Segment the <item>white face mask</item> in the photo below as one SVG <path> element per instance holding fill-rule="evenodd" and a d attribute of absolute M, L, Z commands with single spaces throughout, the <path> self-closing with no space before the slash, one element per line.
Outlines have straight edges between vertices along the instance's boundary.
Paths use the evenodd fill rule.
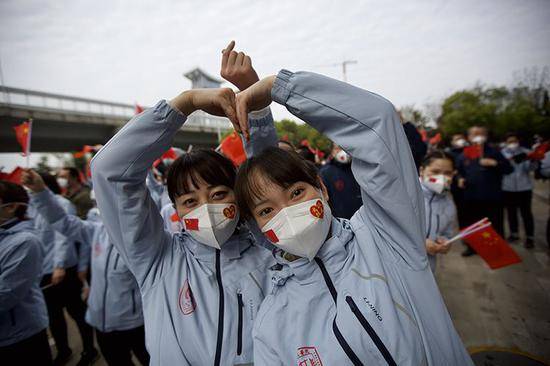
<path fill-rule="evenodd" d="M 95 207 L 92 207 L 88 212 L 86 216 L 86 220 L 89 221 L 97 222 L 101 222 L 101 220 L 99 208 Z"/>
<path fill-rule="evenodd" d="M 61 178 L 57 178 L 57 182 L 61 189 L 63 189 L 67 188 L 68 184 L 68 180 L 67 178 L 63 178 L 59 177 Z"/>
<path fill-rule="evenodd" d="M 456 148 L 464 148 L 462 147 L 466 146 L 466 140 L 461 138 L 461 139 L 456 140 L 453 142 L 453 146 Z"/>
<path fill-rule="evenodd" d="M 486 136 L 481 135 L 477 135 L 472 138 L 472 143 L 480 145 L 485 143 L 486 141 Z"/>
<path fill-rule="evenodd" d="M 347 164 L 351 162 L 351 156 L 343 150 L 340 150 L 335 156 L 336 161 L 343 164 Z"/>
<path fill-rule="evenodd" d="M 231 237 L 238 223 L 239 217 L 239 213 L 235 204 L 229 203 L 224 204 L 204 204 L 193 210 L 181 218 L 181 222 L 186 232 L 190 234 L 197 241 L 208 246 L 220 249 L 223 244 Z"/>
<path fill-rule="evenodd" d="M 440 194 L 444 191 L 450 187 L 450 182 L 449 178 L 444 175 L 440 174 L 439 175 L 425 176 L 423 177 L 422 182 L 423 185 L 430 190 L 435 193 Z"/>
<path fill-rule="evenodd" d="M 519 148 L 519 143 L 511 143 L 506 145 L 508 149 L 513 150 L 517 150 L 515 149 Z"/>
<path fill-rule="evenodd" d="M 316 255 L 320 248 L 324 243 L 329 232 L 332 216 L 329 205 L 321 198 L 314 199 L 284 208 L 280 211 L 261 229 L 264 235 L 276 246 L 287 252 L 297 256 L 307 258 L 311 261 Z"/>

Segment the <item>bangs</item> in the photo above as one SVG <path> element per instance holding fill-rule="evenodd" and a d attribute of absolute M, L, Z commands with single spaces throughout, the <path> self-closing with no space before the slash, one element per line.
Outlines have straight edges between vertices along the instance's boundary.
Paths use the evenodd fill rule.
<path fill-rule="evenodd" d="M 259 155 L 248 160 L 241 166 L 238 172 L 235 188 L 236 197 L 240 209 L 245 218 L 249 218 L 253 215 L 251 210 L 254 206 L 256 202 L 264 199 L 266 190 L 270 185 L 276 185 L 285 189 L 298 182 L 305 182 L 320 189 L 320 183 L 318 179 L 318 171 L 314 164 L 304 159 L 294 152 L 289 152 L 276 147 L 272 147 L 265 150 Z"/>
<path fill-rule="evenodd" d="M 175 199 L 180 196 L 189 193 L 193 190 L 199 189 L 199 185 L 206 184 L 209 186 L 216 186 L 223 185 L 233 189 L 235 184 L 236 172 L 232 162 L 228 159 L 214 151 L 208 150 L 194 150 L 189 153 L 181 156 L 175 160 L 168 170 L 167 179 L 167 183 L 168 193 L 171 201 L 175 204 Z"/>

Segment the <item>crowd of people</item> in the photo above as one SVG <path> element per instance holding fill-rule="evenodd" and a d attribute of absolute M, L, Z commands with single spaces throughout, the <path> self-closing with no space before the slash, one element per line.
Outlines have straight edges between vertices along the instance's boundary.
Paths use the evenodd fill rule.
<path fill-rule="evenodd" d="M 144 365 L 366 365 L 474 365 L 455 329 L 435 281 L 436 257 L 450 250 L 448 240 L 462 228 L 486 216 L 503 236 L 504 207 L 508 214 L 511 242 L 519 239 L 517 211 L 521 213 L 525 229 L 525 247 L 534 247 L 531 172 L 550 176 L 550 152 L 543 161 L 535 161 L 513 133 L 508 135 L 501 150 L 488 142 L 488 131 L 482 126 L 471 127 L 465 135 L 452 135 L 450 148 L 444 150 L 427 147 L 413 125 L 402 120 L 391 103 L 378 95 L 314 73 L 283 71 L 260 80 L 248 55 L 235 51 L 233 41 L 222 52 L 221 75 L 241 91 L 237 94 L 229 88 L 187 90 L 169 101 L 163 100 L 133 118 L 96 154 L 91 164 L 91 181 L 84 182 L 77 168 L 63 168 L 54 174 L 25 169 L 20 184 L 0 180 L 0 358 L 3 364 L 64 365 L 71 359 L 64 310 L 76 321 L 84 349 L 78 365 L 92 365 L 101 353 L 109 365 L 132 365 L 135 360 Z M 189 115 L 196 110 L 228 117 L 242 137 L 247 159 L 239 168 L 220 153 L 205 148 L 182 152 L 176 159 L 158 162 Z M 322 165 L 311 152 L 278 138 L 269 107 L 274 101 L 335 142 L 328 160 Z M 55 342 L 55 355 L 52 359 L 47 329 Z M 476 253 L 469 247 L 463 255 Z"/>

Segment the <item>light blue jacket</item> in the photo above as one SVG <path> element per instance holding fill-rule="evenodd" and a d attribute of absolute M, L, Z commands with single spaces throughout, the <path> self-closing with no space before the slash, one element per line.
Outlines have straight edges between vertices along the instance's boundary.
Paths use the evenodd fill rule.
<path fill-rule="evenodd" d="M 138 287 L 135 279 L 121 258 L 118 252 L 110 241 L 105 227 L 101 221 L 85 221 L 74 215 L 68 215 L 60 207 L 51 191 L 47 190 L 33 195 L 33 199 L 42 215 L 58 231 L 62 233 L 72 240 L 79 241 L 85 245 L 91 253 L 91 262 L 92 272 L 86 320 L 90 325 L 102 332 L 109 332 L 133 329 L 143 325 L 142 305 Z"/>
<path fill-rule="evenodd" d="M 79 260 L 74 242 L 68 239 L 62 234 L 53 229 L 37 208 L 31 197 L 30 203 L 28 207 L 27 214 L 33 220 L 41 242 L 44 248 L 43 275 L 52 274 L 54 268 L 68 268 L 79 265 L 79 270 L 85 267 L 85 261 L 79 262 Z M 59 195 L 55 195 L 55 198 L 64 211 L 70 214 L 76 214 L 76 208 L 69 200 Z"/>
<path fill-rule="evenodd" d="M 433 192 L 421 184 L 424 198 L 425 207 L 426 229 L 426 238 L 435 241 L 439 238 L 443 238 L 450 239 L 458 233 L 458 224 L 456 207 L 452 198 L 448 192 L 444 192 L 440 194 Z M 428 254 L 431 271 L 435 273 L 437 255 L 435 256 Z"/>
<path fill-rule="evenodd" d="M 158 207 L 159 211 L 168 204 L 171 204 L 171 202 L 168 195 L 168 191 L 166 186 L 156 180 L 151 170 L 150 169 L 146 179 L 146 185 L 150 192 L 151 197 Z"/>
<path fill-rule="evenodd" d="M 536 169 L 536 163 L 529 160 L 526 160 L 520 163 L 515 163 L 512 157 L 520 153 L 528 154 L 530 152 L 527 148 L 520 147 L 514 151 L 506 147 L 501 150 L 502 155 L 507 158 L 514 169 L 512 173 L 503 176 L 502 185 L 502 190 L 508 192 L 519 192 L 533 190 L 533 182 L 530 173 Z"/>
<path fill-rule="evenodd" d="M 550 151 L 546 152 L 544 157 L 542 161 L 541 162 L 541 175 L 543 175 L 545 177 L 550 177 Z"/>
<path fill-rule="evenodd" d="M 289 263 L 277 253 L 276 258 L 280 265 L 272 273 L 274 288 L 261 307 L 254 328 L 254 361 L 256 366 L 297 365 L 348 365 L 353 363 L 357 365 L 474 365 L 454 327 L 428 264 L 425 246 L 424 202 L 414 162 L 399 118 L 390 102 L 375 94 L 329 78 L 308 72 L 293 73 L 283 70 L 277 76 L 272 91 L 273 100 L 338 144 L 352 156 L 352 171 L 362 190 L 363 205 L 350 221 L 333 218 L 330 236 L 323 245 L 314 261 L 301 258 Z"/>
<path fill-rule="evenodd" d="M 46 306 L 40 286 L 42 275 L 42 245 L 34 228 L 34 224 L 31 220 L 19 221 L 15 219 L 0 226 L 0 347 L 6 346 L 20 342 L 34 335 L 48 327 L 48 318 Z M 14 222 L 12 227 L 5 228 Z"/>
<path fill-rule="evenodd" d="M 269 281 L 266 275 L 267 269 L 273 262 L 270 252 L 255 245 L 252 235 L 245 229 L 235 234 L 218 250 L 200 243 L 184 232 L 173 235 L 166 231 L 158 209 L 145 184 L 148 169 L 157 158 L 172 145 L 173 137 L 186 121 L 186 117 L 162 101 L 129 121 L 100 151 L 91 162 L 93 180 L 98 206 L 109 234 L 121 256 L 136 277 L 142 296 L 146 335 L 146 345 L 151 357 L 151 365 L 236 365 L 252 363 L 252 326 Z"/>

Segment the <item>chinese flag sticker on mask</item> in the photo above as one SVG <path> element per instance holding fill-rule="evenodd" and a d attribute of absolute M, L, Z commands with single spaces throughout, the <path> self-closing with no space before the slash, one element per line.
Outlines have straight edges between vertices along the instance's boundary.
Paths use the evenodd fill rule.
<path fill-rule="evenodd" d="M 181 218 L 187 233 L 200 243 L 218 249 L 229 239 L 234 232 L 239 221 L 239 212 L 235 205 L 231 203 L 225 204 L 204 204 L 196 208 Z"/>

